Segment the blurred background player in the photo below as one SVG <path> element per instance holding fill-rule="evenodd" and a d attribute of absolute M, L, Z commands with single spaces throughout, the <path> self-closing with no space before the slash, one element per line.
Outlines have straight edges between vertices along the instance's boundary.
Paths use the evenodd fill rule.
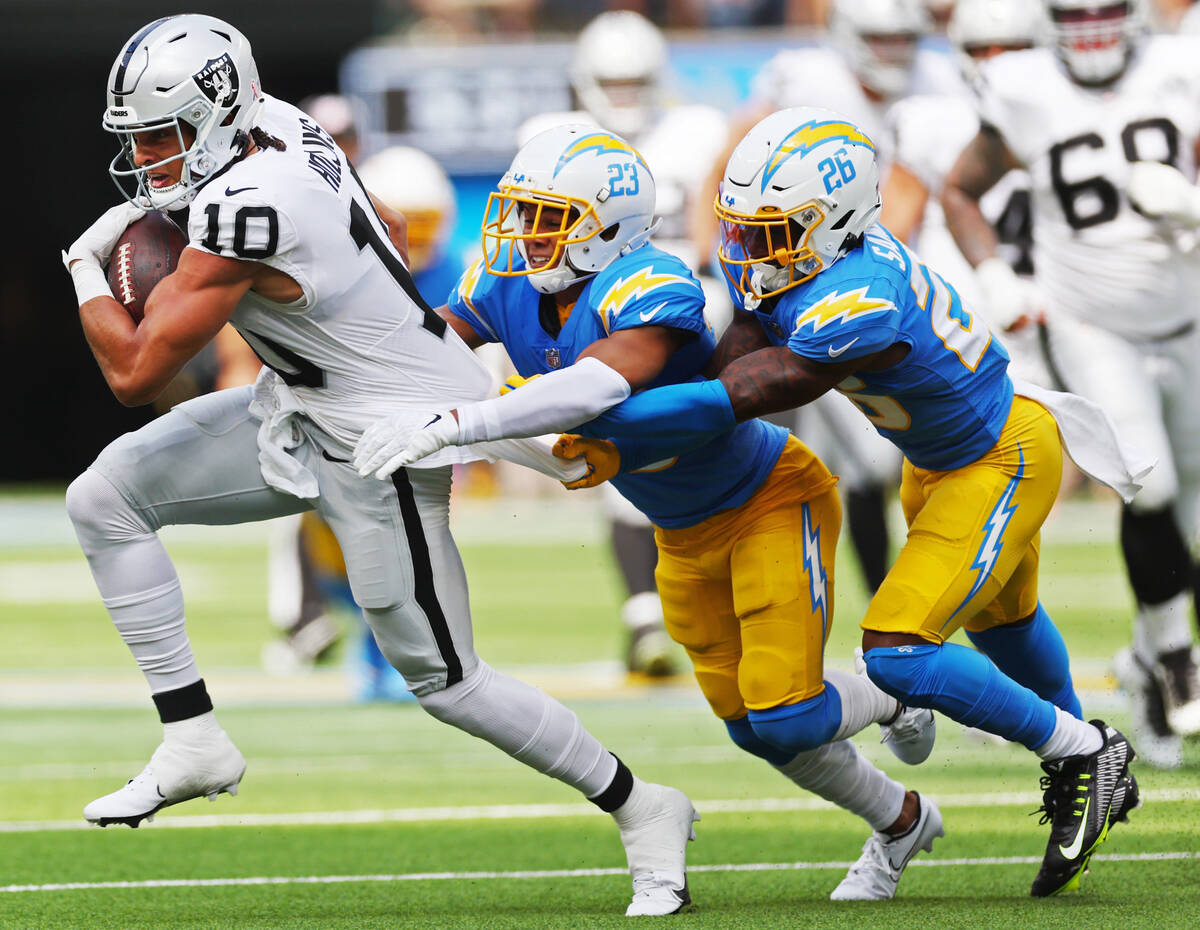
<path fill-rule="evenodd" d="M 966 94 L 965 85 L 953 62 L 946 55 L 921 45 L 932 25 L 923 0 L 833 0 L 828 25 L 830 44 L 783 50 L 770 59 L 756 77 L 747 109 L 735 119 L 723 150 L 711 164 L 705 188 L 709 195 L 693 216 L 692 230 L 707 264 L 714 264 L 717 227 L 710 199 L 720 183 L 729 155 L 751 126 L 771 112 L 798 105 L 817 106 L 836 111 L 862 128 L 878 145 L 882 175 L 886 175 L 893 147 L 888 124 L 888 112 L 897 101 L 915 93 Z M 833 391 L 801 411 L 774 416 L 774 421 L 793 428 L 839 476 L 848 527 L 866 589 L 872 593 L 880 586 L 891 562 L 887 513 L 889 492 L 899 485 L 901 457 L 895 447 L 880 437 L 849 400 Z"/>
<path fill-rule="evenodd" d="M 979 207 L 983 196 L 1007 171 L 1024 166 L 1031 173 L 1035 269 L 1039 294 L 1044 295 L 1049 358 L 1055 374 L 1068 389 L 1098 402 L 1115 420 L 1123 435 L 1158 460 L 1139 493 L 1121 512 L 1120 543 L 1137 606 L 1132 647 L 1116 656 L 1115 672 L 1131 698 L 1134 734 L 1142 758 L 1164 768 L 1182 764 L 1181 737 L 1200 732 L 1200 685 L 1188 612 L 1198 582 L 1194 557 L 1200 484 L 1200 333 L 1196 296 L 1200 264 L 1178 181 L 1190 191 L 1200 133 L 1200 48 L 1192 37 L 1145 34 L 1143 3 L 1045 0 L 1055 46 L 998 56 L 983 67 L 981 127 L 948 175 L 942 200 L 948 224 L 965 256 L 977 269 L 994 268 L 987 295 L 993 308 L 1007 303 L 1010 320 L 1039 313 L 1027 284 L 997 261 L 996 235 Z"/>
<path fill-rule="evenodd" d="M 608 11 L 592 19 L 579 33 L 570 64 L 570 80 L 580 111 L 539 114 L 518 128 L 518 147 L 543 130 L 567 123 L 593 123 L 630 141 L 647 162 L 656 182 L 655 214 L 660 220 L 653 239 L 656 246 L 677 256 L 695 270 L 701 266 L 687 227 L 694 199 L 706 200 L 711 195 L 703 185 L 709 166 L 724 144 L 728 121 L 718 109 L 705 105 L 669 103 L 668 45 L 659 28 L 635 11 Z M 620 611 L 626 631 L 626 667 L 629 672 L 660 679 L 678 672 L 677 655 L 663 624 L 662 608 L 653 578 L 657 557 L 653 527 L 642 513 L 605 482 L 601 490 L 612 546 L 626 596 Z M 706 316 L 717 337 L 727 324 L 732 310 L 723 286 L 711 275 L 699 278 L 707 299 Z"/>
<path fill-rule="evenodd" d="M 1012 357 L 1010 372 L 1044 386 L 1051 386 L 1038 337 L 1038 328 L 1027 317 L 1007 318 L 1007 307 L 988 305 L 990 263 L 986 262 L 976 271 L 967 263 L 946 226 L 939 199 L 944 181 L 958 154 L 980 129 L 976 99 L 964 94 L 916 94 L 896 102 L 889 114 L 895 141 L 894 158 L 882 191 L 883 207 L 880 220 L 893 234 L 909 245 L 957 289 L 967 304 L 984 309 L 993 332 L 999 332 Z M 1004 52 L 1034 47 L 1043 31 L 1041 0 L 958 0 L 949 11 L 946 31 L 967 85 L 977 84 L 979 63 Z M 991 262 L 1002 265 L 998 273 L 1006 279 L 1014 272 L 1033 287 L 1032 236 L 1029 174 L 1016 168 L 1003 176 L 980 200 L 981 209 L 995 229 L 999 250 Z"/>

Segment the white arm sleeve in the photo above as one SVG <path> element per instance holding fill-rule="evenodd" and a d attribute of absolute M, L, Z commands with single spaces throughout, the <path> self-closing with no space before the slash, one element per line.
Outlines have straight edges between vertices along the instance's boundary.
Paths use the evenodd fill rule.
<path fill-rule="evenodd" d="M 584 459 L 559 459 L 552 454 L 552 443 L 542 437 L 528 438 L 500 440 L 475 444 L 471 448 L 491 461 L 501 459 L 536 470 L 561 482 L 577 481 L 587 473 L 588 465 Z"/>
<path fill-rule="evenodd" d="M 598 359 L 587 357 L 566 368 L 542 376 L 505 395 L 457 407 L 460 432 L 459 444 L 469 444 L 487 440 L 539 436 L 551 433 L 561 433 L 590 420 L 629 397 L 632 389 L 623 376 Z"/>

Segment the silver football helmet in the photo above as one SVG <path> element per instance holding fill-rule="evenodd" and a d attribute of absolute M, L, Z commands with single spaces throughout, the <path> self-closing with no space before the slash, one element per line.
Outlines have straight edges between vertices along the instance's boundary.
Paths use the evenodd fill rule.
<path fill-rule="evenodd" d="M 992 49 L 1010 50 L 1033 47 L 1044 32 L 1044 19 L 1040 0 L 957 0 L 947 25 L 947 36 L 957 53 L 961 69 L 969 82 L 978 78 L 978 56 L 987 54 Z"/>
<path fill-rule="evenodd" d="M 1115 80 L 1124 70 L 1146 27 L 1145 7 L 1141 0 L 1045 0 L 1051 33 L 1059 55 L 1071 76 L 1083 85 L 1103 85 Z"/>
<path fill-rule="evenodd" d="M 919 42 L 930 29 L 929 14 L 922 0 L 834 0 L 829 26 L 831 37 L 846 56 L 852 70 L 864 86 L 886 99 L 902 94 L 910 80 Z"/>
<path fill-rule="evenodd" d="M 542 293 L 556 293 L 603 270 L 614 260 L 647 242 L 652 232 L 656 193 L 653 177 L 641 155 L 625 140 L 589 124 L 565 124 L 534 135 L 519 151 L 487 202 L 482 227 L 482 243 L 485 267 L 489 273 L 504 276 L 528 276 L 531 284 Z M 552 244 L 552 254 L 531 260 L 530 252 L 534 242 Z"/>
<path fill-rule="evenodd" d="M 649 128 L 662 104 L 664 72 L 667 60 L 667 46 L 660 30 L 636 11 L 607 11 L 594 18 L 579 34 L 569 69 L 571 81 L 580 105 L 607 130 L 629 138 L 635 137 Z"/>
<path fill-rule="evenodd" d="M 248 131 L 256 125 L 264 102 L 258 74 L 247 39 L 230 24 L 208 15 L 188 14 L 163 18 L 146 25 L 128 40 L 112 66 L 108 83 L 108 103 L 102 126 L 120 138 L 122 150 L 109 166 L 110 175 L 127 199 L 145 209 L 177 208 L 191 201 L 201 184 L 245 151 L 250 142 Z M 139 167 L 135 162 L 137 133 L 166 128 L 177 133 L 181 153 L 158 163 Z M 183 164 L 180 182 L 165 188 L 153 188 L 147 174 L 179 159 Z"/>
<path fill-rule="evenodd" d="M 757 123 L 736 146 L 729 159 L 713 208 L 722 225 L 718 257 L 724 273 L 742 297 L 746 310 L 812 278 L 854 248 L 877 218 L 881 207 L 877 156 L 874 144 L 855 124 L 830 111 L 813 107 L 798 107 L 775 112 Z"/>

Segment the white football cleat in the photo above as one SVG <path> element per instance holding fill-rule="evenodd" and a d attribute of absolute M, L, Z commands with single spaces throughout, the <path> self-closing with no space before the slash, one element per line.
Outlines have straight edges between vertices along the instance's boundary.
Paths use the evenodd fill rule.
<path fill-rule="evenodd" d="M 1131 648 L 1125 647 L 1114 656 L 1112 670 L 1120 688 L 1130 700 L 1131 736 L 1140 760 L 1156 768 L 1173 769 L 1183 765 L 1183 739 L 1169 727 L 1161 693 L 1150 669 L 1135 656 Z"/>
<path fill-rule="evenodd" d="M 637 788 L 651 793 L 635 802 L 647 810 L 633 825 L 619 828 L 632 878 L 633 896 L 625 916 L 660 916 L 676 913 L 691 902 L 686 875 L 686 843 L 696 838 L 693 823 L 701 819 L 689 798 L 679 790 L 662 785 L 642 783 Z"/>
<path fill-rule="evenodd" d="M 920 811 L 917 819 L 908 832 L 896 838 L 877 831 L 864 844 L 862 854 L 830 896 L 830 900 L 884 900 L 893 898 L 906 865 L 919 850 L 931 852 L 934 839 L 945 835 L 940 811 L 934 802 L 917 794 Z"/>
<path fill-rule="evenodd" d="M 889 722 L 880 724 L 881 740 L 899 760 L 913 766 L 924 762 L 930 755 L 936 740 L 936 721 L 932 710 L 925 708 L 907 707 L 901 703 L 898 713 Z M 855 647 L 855 673 L 869 680 L 861 647 Z"/>
<path fill-rule="evenodd" d="M 136 829 L 144 818 L 149 822 L 159 809 L 205 795 L 213 802 L 221 791 L 235 795 L 246 766 L 245 758 L 213 719 L 211 727 L 205 728 L 198 739 L 185 740 L 171 737 L 171 724 L 167 724 L 167 736 L 155 751 L 146 767 L 123 787 L 88 804 L 84 810 L 84 818 L 102 827 L 119 822 Z"/>
<path fill-rule="evenodd" d="M 1193 651 L 1189 646 L 1158 656 L 1150 671 L 1161 696 L 1168 726 L 1178 736 L 1189 736 L 1200 733 L 1200 671 Z"/>

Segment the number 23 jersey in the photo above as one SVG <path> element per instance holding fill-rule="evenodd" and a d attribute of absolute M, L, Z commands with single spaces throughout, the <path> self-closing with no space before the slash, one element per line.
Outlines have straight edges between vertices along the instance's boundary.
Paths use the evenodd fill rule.
<path fill-rule="evenodd" d="M 1086 88 L 1074 82 L 1052 50 L 1034 49 L 997 56 L 983 67 L 981 122 L 997 130 L 1012 153 L 1029 169 L 1033 184 L 1034 268 L 1054 311 L 1062 311 L 1132 339 L 1158 338 L 1179 330 L 1195 318 L 1195 291 L 1200 282 L 1200 262 L 1170 225 L 1138 214 L 1126 195 L 1131 163 L 1142 160 L 1172 163 L 1191 179 L 1195 174 L 1195 148 L 1200 128 L 1200 41 L 1182 36 L 1154 36 L 1143 41 L 1122 76 L 1105 88 Z"/>
<path fill-rule="evenodd" d="M 287 385 L 299 408 L 348 454 L 368 424 L 401 408 L 446 408 L 488 396 L 491 376 L 462 340 L 436 315 L 416 302 L 416 289 L 357 178 L 328 134 L 296 107 L 268 95 L 260 127 L 287 145 L 284 151 L 268 147 L 234 163 L 201 188 L 189 212 L 189 247 L 231 259 L 256 261 L 286 273 L 303 289 L 301 298 L 283 305 L 247 291 L 230 320 L 260 357 Z"/>
<path fill-rule="evenodd" d="M 822 365 L 871 355 L 900 342 L 910 346 L 906 358 L 883 371 L 859 371 L 836 386 L 917 467 L 947 471 L 973 462 L 993 447 L 1008 417 L 1014 390 L 1007 373 L 1009 355 L 979 316 L 964 306 L 957 292 L 878 223 L 867 232 L 862 245 L 808 281 L 760 304 L 753 312 L 774 345 L 786 345 L 792 352 Z"/>

